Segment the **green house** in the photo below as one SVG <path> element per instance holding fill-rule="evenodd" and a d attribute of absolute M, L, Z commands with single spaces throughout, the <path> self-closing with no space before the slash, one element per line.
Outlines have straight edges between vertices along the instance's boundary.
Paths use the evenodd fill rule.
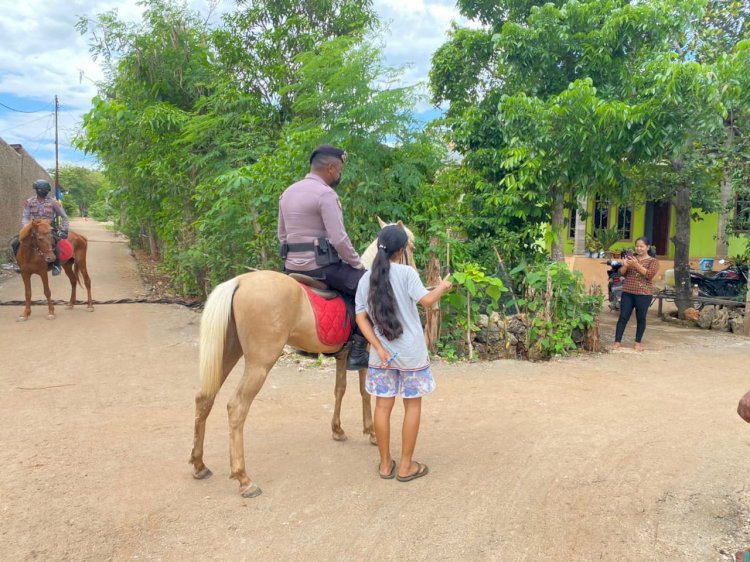
<path fill-rule="evenodd" d="M 566 222 L 565 245 L 565 255 L 586 255 L 592 233 L 601 228 L 617 229 L 622 238 L 609 249 L 614 252 L 633 247 L 637 238 L 644 235 L 650 239 L 658 257 L 665 259 L 673 259 L 675 250 L 672 240 L 676 229 L 675 210 L 671 202 L 649 202 L 641 204 L 614 203 L 603 198 L 597 198 L 580 201 L 580 206 L 588 210 L 584 221 L 576 210 L 569 210 Z M 698 218 L 691 221 L 690 259 L 711 258 L 719 259 L 744 253 L 746 236 L 750 234 L 750 202 L 733 194 L 729 213 L 723 217 L 718 213 L 698 214 Z M 726 241 L 720 235 L 723 230 L 720 223 L 728 221 L 733 233 Z"/>

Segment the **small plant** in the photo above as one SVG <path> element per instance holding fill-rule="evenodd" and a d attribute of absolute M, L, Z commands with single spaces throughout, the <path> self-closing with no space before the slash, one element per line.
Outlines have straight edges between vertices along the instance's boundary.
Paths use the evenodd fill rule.
<path fill-rule="evenodd" d="M 592 233 L 587 236 L 592 251 L 609 251 L 611 247 L 621 239 L 620 232 L 614 228 L 610 229 L 601 227 L 595 229 Z M 592 248 L 591 243 L 596 246 Z"/>
<path fill-rule="evenodd" d="M 476 331 L 479 317 L 483 313 L 490 313 L 501 308 L 500 299 L 502 294 L 508 290 L 499 278 L 486 275 L 482 269 L 476 264 L 466 264 L 452 275 L 452 280 L 457 289 L 444 296 L 444 302 L 451 311 L 442 316 L 449 324 L 443 331 L 449 341 L 458 341 L 465 336 L 469 359 L 473 358 L 472 332 Z M 445 343 L 443 349 L 449 349 L 449 344 Z"/>
<path fill-rule="evenodd" d="M 538 349 L 538 356 L 545 357 L 564 354 L 578 346 L 573 336 L 574 332 L 582 333 L 595 322 L 596 316 L 602 305 L 602 295 L 588 295 L 579 272 L 570 271 L 565 263 L 553 262 L 542 268 L 529 271 L 525 279 L 527 296 L 519 302 L 526 310 L 532 322 L 529 334 L 529 347 Z"/>

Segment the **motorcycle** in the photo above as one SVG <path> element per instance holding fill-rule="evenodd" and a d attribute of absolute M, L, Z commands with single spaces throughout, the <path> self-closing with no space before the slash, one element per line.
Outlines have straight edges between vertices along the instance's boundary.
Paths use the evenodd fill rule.
<path fill-rule="evenodd" d="M 604 262 L 610 267 L 607 271 L 608 279 L 608 305 L 610 311 L 614 311 L 619 310 L 624 280 L 624 276 L 620 274 L 620 270 L 625 263 L 616 259 L 611 259 Z"/>
<path fill-rule="evenodd" d="M 733 299 L 738 297 L 746 290 L 748 283 L 748 264 L 733 263 L 724 269 L 719 271 L 705 272 L 690 270 L 690 281 L 695 296 Z M 668 290 L 675 290 L 674 269 L 670 269 L 665 272 L 665 282 Z M 694 307 L 698 310 L 702 309 L 705 303 L 700 302 Z M 718 263 L 723 265 L 727 262 L 722 259 Z"/>
<path fill-rule="evenodd" d="M 708 272 L 690 271 L 690 282 L 693 287 L 698 287 L 698 292 L 699 296 L 717 297 L 736 297 L 742 293 L 743 289 L 747 287 L 748 279 L 748 264 L 743 264 L 733 263 L 723 270 L 715 272 Z M 725 264 L 724 260 L 720 260 L 720 264 Z"/>

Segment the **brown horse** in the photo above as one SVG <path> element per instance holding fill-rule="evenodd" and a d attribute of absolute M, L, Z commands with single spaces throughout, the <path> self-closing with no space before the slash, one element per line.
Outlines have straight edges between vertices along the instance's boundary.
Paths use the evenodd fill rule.
<path fill-rule="evenodd" d="M 52 302 L 48 276 L 48 270 L 49 264 L 55 262 L 54 241 L 51 225 L 47 220 L 35 219 L 22 228 L 19 234 L 20 245 L 16 256 L 16 260 L 20 269 L 25 288 L 25 308 L 23 314 L 17 320 L 22 321 L 27 320 L 31 313 L 31 275 L 36 274 L 41 278 L 48 307 L 48 319 L 55 319 L 54 306 Z M 71 283 L 71 295 L 70 300 L 66 307 L 71 309 L 76 303 L 76 285 L 81 283 L 82 276 L 88 293 L 87 310 L 93 311 L 91 288 L 91 283 L 86 264 L 87 240 L 84 236 L 71 231 L 68 240 L 73 248 L 73 257 L 61 263 Z"/>
<path fill-rule="evenodd" d="M 241 496 L 254 498 L 262 491 L 247 475 L 245 467 L 243 428 L 251 403 L 263 385 L 269 372 L 281 355 L 285 345 L 315 353 L 337 354 L 336 361 L 335 409 L 332 421 L 333 439 L 345 440 L 346 436 L 340 425 L 341 402 L 346 388 L 346 359 L 348 347 L 326 345 L 319 340 L 313 310 L 305 290 L 290 276 L 274 271 L 255 271 L 238 276 L 217 286 L 208 297 L 201 319 L 199 365 L 201 388 L 196 397 L 196 407 L 193 450 L 189 461 L 193 466 L 193 476 L 197 479 L 207 478 L 212 474 L 203 461 L 203 447 L 206 421 L 220 387 L 240 357 L 244 355 L 244 372 L 237 388 L 227 405 L 230 429 L 230 477 L 238 480 Z M 362 398 L 364 431 L 375 444 L 370 398 L 365 389 L 366 368 L 359 371 L 359 385 Z M 406 262 L 413 264 L 413 234 L 400 223 L 409 236 L 410 242 L 407 246 Z M 369 249 L 362 256 L 375 255 Z"/>

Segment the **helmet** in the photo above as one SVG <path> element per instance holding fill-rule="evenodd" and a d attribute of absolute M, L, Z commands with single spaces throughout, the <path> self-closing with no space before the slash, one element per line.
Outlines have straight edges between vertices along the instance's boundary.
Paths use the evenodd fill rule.
<path fill-rule="evenodd" d="M 51 192 L 51 187 L 50 183 L 46 180 L 41 179 L 37 180 L 33 183 L 33 189 L 37 191 L 37 194 L 45 197 Z"/>

